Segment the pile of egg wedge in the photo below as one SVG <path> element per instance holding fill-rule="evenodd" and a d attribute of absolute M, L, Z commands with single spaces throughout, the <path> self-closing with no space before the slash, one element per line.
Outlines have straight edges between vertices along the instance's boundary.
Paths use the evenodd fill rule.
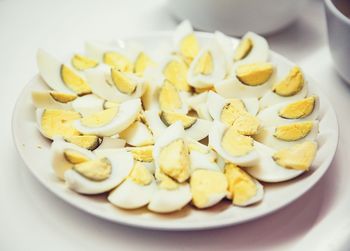
<path fill-rule="evenodd" d="M 311 169 L 317 149 L 319 98 L 308 91 L 308 84 L 301 69 L 295 65 L 273 62 L 267 41 L 256 33 L 248 32 L 236 46 L 232 39 L 220 32 L 215 32 L 206 44 L 200 41 L 188 21 L 184 21 L 175 29 L 171 41 L 162 41 L 154 50 L 148 50 L 141 44 L 120 41 L 108 43 L 86 42 L 84 53 L 71 55 L 68 62 L 62 62 L 41 48 L 37 53 L 37 63 L 40 75 L 49 88 L 32 92 L 32 100 L 36 110 L 37 126 L 42 135 L 52 141 L 51 148 L 51 164 L 55 175 L 73 191 L 83 194 L 93 194 L 108 193 L 108 201 L 119 208 L 130 209 L 145 207 L 154 212 L 165 213 L 180 210 L 188 204 L 200 209 L 211 207 L 225 199 L 232 201 L 232 205 L 243 207 L 257 203 L 264 198 L 264 183 L 284 182 L 292 179 Z"/>

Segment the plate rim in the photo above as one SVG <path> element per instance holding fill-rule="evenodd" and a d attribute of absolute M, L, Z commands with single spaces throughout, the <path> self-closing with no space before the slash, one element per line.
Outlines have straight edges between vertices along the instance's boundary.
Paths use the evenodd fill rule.
<path fill-rule="evenodd" d="M 339 142 L 339 125 L 336 113 L 328 98 L 320 88 L 316 92 L 324 97 L 329 105 L 328 108 L 332 116 L 335 120 L 336 129 L 334 132 L 333 144 L 335 145 L 332 151 L 322 163 L 322 164 L 326 166 L 319 175 L 319 178 L 307 184 L 307 185 L 302 191 L 291 196 L 284 204 L 277 206 L 271 210 L 258 213 L 252 217 L 246 219 L 230 221 L 225 218 L 215 221 L 208 222 L 196 221 L 186 225 L 182 224 L 172 224 L 169 226 L 169 222 L 160 222 L 144 221 L 139 219 L 135 220 L 126 219 L 122 216 L 117 218 L 112 218 L 87 207 L 82 206 L 70 199 L 62 193 L 55 190 L 43 177 L 39 175 L 38 171 L 30 167 L 30 163 L 27 162 L 23 150 L 19 147 L 21 143 L 20 143 L 15 131 L 21 101 L 30 88 L 33 82 L 37 77 L 41 78 L 39 72 L 31 78 L 31 79 L 22 89 L 16 100 L 12 113 L 11 125 L 12 137 L 17 151 L 25 165 L 33 176 L 39 181 L 39 183 L 66 203 L 84 212 L 104 220 L 124 225 L 145 229 L 159 230 L 176 231 L 187 231 L 212 229 L 226 227 L 252 221 L 271 214 L 289 205 L 305 194 L 320 181 L 329 168 L 334 158 Z M 168 37 L 172 35 L 174 31 L 150 31 L 127 36 L 118 39 L 122 41 L 130 39 L 138 39 L 146 37 Z M 203 32 L 196 32 L 196 34 L 205 38 L 209 38 L 213 36 L 213 33 Z M 294 64 L 292 61 L 280 54 L 270 49 L 270 52 L 281 57 L 289 63 Z M 318 82 L 305 73 L 310 82 Z M 237 41 L 237 38 L 231 37 L 230 38 Z"/>

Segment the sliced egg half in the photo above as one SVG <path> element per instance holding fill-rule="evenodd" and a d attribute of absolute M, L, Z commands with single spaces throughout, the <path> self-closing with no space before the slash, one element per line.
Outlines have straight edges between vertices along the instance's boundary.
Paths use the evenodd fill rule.
<path fill-rule="evenodd" d="M 188 20 L 185 20 L 175 29 L 173 38 L 176 50 L 177 50 L 184 59 L 185 61 L 189 63 L 196 57 L 199 52 L 200 48 L 200 45 L 198 40 L 195 34 L 194 34 L 192 26 Z"/>
<path fill-rule="evenodd" d="M 190 85 L 196 88 L 209 88 L 214 86 L 214 84 L 224 79 L 226 74 L 226 61 L 223 52 L 220 48 L 215 41 L 211 41 L 208 46 L 203 48 L 198 54 L 191 64 L 187 76 L 187 80 Z"/>
<path fill-rule="evenodd" d="M 227 179 L 228 185 L 228 189 L 227 198 L 231 200 L 234 205 L 239 206 L 247 206 L 258 202 L 262 200 L 264 195 L 264 189 L 262 185 L 256 180 L 249 175 L 239 167 L 232 163 L 227 163 L 225 166 L 225 170 L 224 172 Z"/>
<path fill-rule="evenodd" d="M 83 162 L 96 159 L 96 156 L 90 151 L 84 148 L 78 146 L 74 144 L 64 141 L 62 137 L 55 137 L 50 149 L 50 156 L 51 162 L 55 175 L 60 179 L 64 180 L 64 173 L 68 170 L 72 168 L 76 164 L 83 163 Z"/>
<path fill-rule="evenodd" d="M 58 109 L 71 110 L 72 108 L 72 103 L 76 98 L 77 100 L 77 95 L 69 93 L 58 92 L 54 91 L 33 91 L 32 94 L 32 101 L 35 107 L 37 108 L 41 108 Z"/>
<path fill-rule="evenodd" d="M 171 125 L 178 121 L 182 123 L 185 129 L 185 133 L 186 137 L 192 138 L 198 141 L 208 136 L 209 131 L 211 126 L 211 121 L 185 115 L 179 113 L 162 111 L 160 112 L 156 110 L 151 110 L 144 113 L 146 121 L 150 128 L 155 138 L 157 138 L 164 133 L 165 130 Z"/>
<path fill-rule="evenodd" d="M 119 185 L 129 174 L 133 167 L 134 161 L 132 155 L 123 149 L 117 149 L 111 154 L 106 153 L 104 157 L 99 159 L 91 160 L 81 163 L 75 165 L 64 173 L 65 181 L 69 188 L 79 193 L 86 194 L 100 194 L 109 191 Z"/>
<path fill-rule="evenodd" d="M 49 87 L 56 91 L 61 92 L 79 95 L 80 96 L 88 94 L 92 91 L 84 76 L 77 72 L 73 69 L 66 65 L 62 63 L 56 58 L 40 48 L 37 52 L 37 65 L 41 76 Z"/>
<path fill-rule="evenodd" d="M 106 100 L 114 102 L 121 102 L 132 99 L 139 98 L 144 94 L 146 86 L 144 79 L 137 76 L 131 73 L 127 73 L 116 70 L 112 68 L 102 66 L 97 68 L 86 71 L 86 77 L 89 83 L 94 94 Z"/>
<path fill-rule="evenodd" d="M 154 144 L 154 141 L 153 136 L 150 130 L 146 124 L 141 121 L 137 120 L 126 129 L 118 134 L 121 136 L 119 137 L 126 140 L 126 143 L 132 146 L 144 146 Z"/>
<path fill-rule="evenodd" d="M 129 100 L 122 103 L 119 106 L 111 108 L 92 114 L 74 122 L 74 127 L 80 132 L 84 134 L 92 134 L 100 136 L 112 136 L 124 130 L 130 126 L 134 122 L 138 116 L 141 110 L 141 103 L 140 99 L 132 99 L 134 100 Z"/>
<path fill-rule="evenodd" d="M 258 134 L 254 136 L 255 139 L 265 145 L 271 147 L 275 149 L 280 149 L 290 147 L 297 143 L 301 143 L 307 141 L 314 141 L 317 137 L 319 130 L 319 126 L 318 128 L 319 123 L 315 120 L 316 121 L 305 121 L 292 123 L 281 125 L 268 127 L 264 127 L 260 129 Z"/>
<path fill-rule="evenodd" d="M 134 165 L 130 173 L 123 183 L 122 183 L 109 194 L 108 199 L 112 204 L 125 209 L 133 209 L 142 207 L 146 205 L 150 202 L 151 198 L 156 190 L 156 183 L 154 178 L 151 172 L 140 162 L 135 161 Z"/>
<path fill-rule="evenodd" d="M 231 75 L 224 79 L 215 83 L 215 89 L 217 93 L 226 98 L 259 98 L 263 96 L 266 92 L 272 88 L 272 84 L 274 83 L 276 74 L 276 70 L 274 65 L 270 63 L 264 62 L 257 62 L 248 64 L 238 63 L 233 66 Z"/>
<path fill-rule="evenodd" d="M 260 157 L 259 161 L 256 165 L 243 169 L 257 179 L 261 181 L 274 183 L 277 182 L 281 182 L 289 180 L 294 178 L 298 176 L 304 172 L 304 170 L 298 170 L 294 169 L 286 168 L 276 163 L 276 161 L 272 158 L 277 151 L 273 149 L 258 142 L 256 142 L 256 148 L 259 153 Z"/>
<path fill-rule="evenodd" d="M 212 128 L 209 134 L 209 146 L 213 148 L 219 155 L 227 161 L 231 162 L 238 165 L 245 166 L 253 166 L 258 162 L 259 156 L 255 148 L 255 141 L 250 137 L 239 134 L 236 130 L 231 127 L 228 127 L 224 124 L 214 120 Z"/>
<path fill-rule="evenodd" d="M 278 71 L 277 76 L 272 89 L 265 93 L 265 94 L 260 100 L 260 108 L 263 109 L 278 103 L 285 102 L 289 102 L 299 100 L 305 98 L 308 94 L 308 89 L 307 82 L 301 69 L 297 66 L 292 66 L 285 64 L 278 64 Z"/>
<path fill-rule="evenodd" d="M 261 111 L 260 112 L 257 117 L 261 121 L 262 125 L 267 127 L 281 125 L 298 122 L 317 119 L 319 112 L 319 98 L 316 96 L 309 96 L 309 97 L 295 101 L 284 102 L 276 104 Z"/>
<path fill-rule="evenodd" d="M 220 171 L 208 170 L 203 169 L 199 169 L 194 171 L 191 176 L 190 184 L 192 196 L 192 204 L 198 208 L 207 208 L 212 206 L 216 204 L 222 200 L 227 194 L 228 183 L 225 174 Z"/>

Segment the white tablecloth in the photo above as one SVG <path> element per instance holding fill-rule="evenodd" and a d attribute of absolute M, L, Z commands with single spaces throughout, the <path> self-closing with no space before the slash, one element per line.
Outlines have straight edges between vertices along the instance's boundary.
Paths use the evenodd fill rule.
<path fill-rule="evenodd" d="M 108 40 L 124 35 L 147 31 L 173 29 L 177 23 L 169 14 L 164 0 L 145 0 L 67 1 L 20 1 L 0 0 L 0 76 L 1 90 L 0 95 L 1 113 L 0 130 L 1 134 L 0 149 L 1 158 L 0 171 L 0 250 L 48 250 L 53 251 L 86 250 L 212 250 L 301 250 L 338 250 L 337 245 L 347 242 L 350 231 L 349 215 L 350 209 L 349 199 L 350 189 L 349 183 L 350 173 L 350 87 L 343 82 L 334 71 L 327 45 L 325 23 L 322 1 L 313 1 L 305 10 L 298 21 L 284 31 L 268 37 L 272 49 L 286 56 L 302 66 L 305 71 L 318 81 L 322 90 L 327 93 L 337 113 L 340 126 L 340 140 L 337 153 L 331 167 L 324 177 L 312 190 L 289 206 L 269 216 L 238 226 L 208 231 L 186 232 L 161 232 L 131 228 L 108 222 L 82 212 L 63 202 L 40 185 L 27 169 L 17 153 L 11 137 L 11 114 L 17 97 L 24 86 L 36 72 L 35 54 L 38 47 L 42 47 L 52 51 L 64 51 L 82 48 L 83 41 L 91 39 Z"/>

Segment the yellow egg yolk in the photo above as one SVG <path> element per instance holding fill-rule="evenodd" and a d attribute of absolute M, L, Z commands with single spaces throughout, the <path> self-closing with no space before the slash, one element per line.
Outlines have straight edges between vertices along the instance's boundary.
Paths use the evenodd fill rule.
<path fill-rule="evenodd" d="M 155 65 L 155 63 L 146 53 L 142 52 L 138 55 L 138 56 L 135 62 L 134 67 L 134 72 L 139 75 L 142 76 L 146 68 L 150 67 Z"/>
<path fill-rule="evenodd" d="M 111 108 L 98 112 L 92 114 L 81 119 L 81 124 L 87 127 L 94 128 L 103 126 L 108 124 L 111 123 L 116 116 L 118 112 L 118 108 L 116 106 L 115 108 Z"/>
<path fill-rule="evenodd" d="M 188 67 L 183 61 L 179 60 L 171 60 L 165 67 L 163 71 L 163 73 L 166 79 L 174 85 L 178 90 L 183 91 L 187 91 L 187 92 L 191 90 L 191 88 L 187 81 L 187 77 Z"/>
<path fill-rule="evenodd" d="M 101 143 L 101 139 L 97 136 L 93 135 L 80 135 L 78 136 L 74 136 L 64 137 L 65 141 L 87 149 L 89 150 L 93 150 L 97 148 L 100 144 Z"/>
<path fill-rule="evenodd" d="M 214 67 L 213 57 L 211 53 L 211 52 L 208 51 L 204 53 L 203 54 L 199 59 L 194 69 L 194 73 L 197 75 L 199 74 L 204 75 L 208 75 L 212 74 Z"/>
<path fill-rule="evenodd" d="M 179 184 L 171 178 L 165 174 L 159 169 L 156 169 L 155 176 L 158 182 L 158 184 L 159 188 L 169 190 L 176 190 L 179 186 Z"/>
<path fill-rule="evenodd" d="M 166 80 L 160 90 L 158 100 L 161 110 L 166 111 L 173 111 L 182 107 L 182 102 L 179 94 L 175 87 L 169 82 L 167 81 Z"/>
<path fill-rule="evenodd" d="M 103 159 L 86 161 L 75 165 L 74 164 L 73 169 L 81 175 L 90 180 L 95 181 L 102 181 L 107 179 L 110 175 L 112 171 L 112 167 L 108 159 L 104 158 Z"/>
<path fill-rule="evenodd" d="M 145 186 L 150 184 L 152 181 L 153 177 L 149 170 L 140 162 L 136 161 L 132 170 L 129 176 L 132 181 L 138 184 L 143 185 Z"/>
<path fill-rule="evenodd" d="M 166 146 L 161 149 L 159 157 L 159 166 L 162 172 L 172 178 L 179 182 L 184 182 L 189 178 L 190 172 L 190 162 L 188 148 L 184 141 L 181 138 L 172 142 Z"/>
<path fill-rule="evenodd" d="M 62 80 L 66 86 L 80 96 L 88 94 L 90 94 L 92 91 L 90 87 L 85 80 L 68 67 L 64 65 L 62 65 L 60 71 L 60 73 Z"/>
<path fill-rule="evenodd" d="M 199 51 L 199 44 L 197 39 L 195 35 L 193 33 L 184 37 L 180 43 L 180 52 L 184 57 L 189 59 L 192 60 L 196 57 Z"/>
<path fill-rule="evenodd" d="M 103 56 L 103 61 L 104 63 L 113 67 L 118 70 L 122 71 L 123 72 L 129 72 L 129 73 L 133 72 L 134 67 L 131 61 L 126 57 L 116 52 L 105 52 Z"/>
<path fill-rule="evenodd" d="M 307 141 L 300 144 L 297 144 L 289 148 L 283 149 L 275 153 L 273 156 L 274 161 L 281 166 L 292 169 L 301 170 L 309 170 L 313 160 L 314 160 L 317 148 L 317 144 L 313 142 L 309 141 Z"/>
<path fill-rule="evenodd" d="M 89 161 L 89 158 L 77 151 L 69 149 L 65 150 L 64 150 L 63 154 L 65 159 L 72 164 L 79 164 L 84 162 Z"/>
<path fill-rule="evenodd" d="M 227 182 L 226 178 L 224 174 L 218 171 L 200 169 L 193 172 L 191 176 L 190 182 L 190 186 L 192 195 L 192 201 L 194 205 L 198 208 L 203 208 L 207 207 L 211 200 L 215 200 L 217 196 L 221 196 L 226 193 L 227 189 Z"/>
<path fill-rule="evenodd" d="M 137 147 L 131 147 L 129 150 L 132 154 L 135 160 L 142 162 L 152 162 L 153 160 L 153 145 L 149 146 Z"/>
<path fill-rule="evenodd" d="M 246 38 L 242 40 L 241 40 L 237 48 L 236 48 L 233 60 L 236 61 L 238 61 L 244 59 L 251 51 L 253 47 L 253 43 L 251 39 L 250 38 Z"/>
<path fill-rule="evenodd" d="M 256 86 L 264 84 L 271 76 L 273 72 L 273 68 L 272 64 L 268 63 L 255 63 L 253 64 L 247 64 L 238 66 L 236 70 L 236 75 L 239 80 L 244 84 L 251 86 Z"/>
<path fill-rule="evenodd" d="M 300 91 L 301 91 L 304 85 L 304 78 L 300 68 L 296 66 L 292 68 L 292 69 L 286 77 L 282 80 L 276 84 L 274 86 L 273 91 L 277 94 L 281 96 L 286 97 L 292 96 L 296 94 Z"/>
<path fill-rule="evenodd" d="M 62 103 L 68 103 L 76 99 L 77 97 L 77 96 L 73 94 L 63 93 L 52 91 L 51 93 L 50 91 L 50 96 L 56 101 Z"/>
<path fill-rule="evenodd" d="M 234 127 L 229 127 L 223 135 L 221 144 L 225 151 L 234 156 L 242 156 L 247 154 L 253 150 L 253 140 L 251 137 L 240 134 Z"/>
<path fill-rule="evenodd" d="M 312 96 L 307 98 L 306 98 L 292 103 L 282 108 L 279 112 L 279 116 L 283 118 L 290 119 L 295 119 L 304 118 L 310 115 L 314 109 L 315 103 L 316 98 Z"/>
<path fill-rule="evenodd" d="M 251 177 L 241 169 L 232 163 L 227 163 L 225 166 L 225 175 L 227 179 L 228 185 L 228 198 L 232 200 L 233 204 L 238 205 L 243 205 L 253 197 L 257 194 L 257 188 L 255 183 Z"/>
<path fill-rule="evenodd" d="M 160 115 L 160 117 L 162 121 L 165 125 L 169 126 L 176 122 L 176 121 L 180 121 L 183 125 L 185 130 L 186 129 L 187 129 L 194 125 L 196 123 L 197 119 L 194 117 L 189 116 L 185 115 L 179 113 L 162 111 Z"/>
<path fill-rule="evenodd" d="M 123 93 L 126 94 L 130 95 L 131 94 L 136 90 L 136 85 L 131 79 L 126 76 L 126 74 L 115 68 L 112 68 L 111 71 L 111 75 L 112 81 L 118 90 Z"/>
<path fill-rule="evenodd" d="M 284 125 L 279 126 L 275 128 L 274 136 L 279 139 L 286 141 L 293 141 L 301 139 L 305 137 L 309 134 L 313 127 L 313 122 L 309 121 L 305 121 L 307 122 L 302 122 Z"/>
<path fill-rule="evenodd" d="M 75 69 L 80 70 L 84 70 L 96 67 L 98 64 L 98 62 L 85 56 L 78 54 L 76 54 L 72 57 L 71 62 L 72 64 Z"/>

